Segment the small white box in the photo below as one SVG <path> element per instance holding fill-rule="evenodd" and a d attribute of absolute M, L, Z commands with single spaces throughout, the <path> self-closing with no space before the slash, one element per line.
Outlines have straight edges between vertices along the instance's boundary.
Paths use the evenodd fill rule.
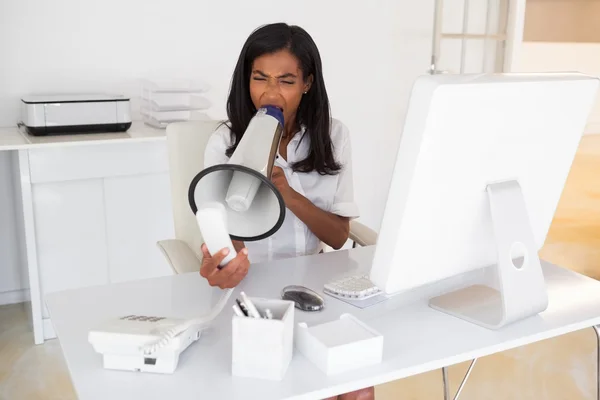
<path fill-rule="evenodd" d="M 290 301 L 258 298 L 249 298 L 261 314 L 268 308 L 273 313 L 273 319 L 233 316 L 232 323 L 232 375 L 237 376 L 272 380 L 282 380 L 292 359 L 294 336 L 294 303 Z"/>
<path fill-rule="evenodd" d="M 341 373 L 362 367 L 380 363 L 382 359 L 383 347 L 383 336 L 350 314 L 341 314 L 340 319 L 311 327 L 307 327 L 306 323 L 298 323 L 296 346 L 301 353 L 321 370 L 328 375 Z"/>

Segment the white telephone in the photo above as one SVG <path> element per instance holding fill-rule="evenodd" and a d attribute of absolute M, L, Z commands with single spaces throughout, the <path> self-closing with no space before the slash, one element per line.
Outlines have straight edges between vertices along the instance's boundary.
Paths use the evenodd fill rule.
<path fill-rule="evenodd" d="M 103 366 L 107 369 L 162 373 L 172 373 L 176 370 L 180 355 L 187 347 L 200 338 L 202 332 L 218 315 L 223 309 L 234 289 L 227 289 L 215 307 L 206 317 L 188 320 L 168 318 L 160 316 L 129 315 L 109 320 L 89 332 L 88 340 L 97 352 L 103 355 Z"/>

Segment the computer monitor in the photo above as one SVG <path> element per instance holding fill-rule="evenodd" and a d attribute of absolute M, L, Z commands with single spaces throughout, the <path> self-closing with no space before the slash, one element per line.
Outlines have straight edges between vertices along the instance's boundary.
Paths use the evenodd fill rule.
<path fill-rule="evenodd" d="M 495 288 L 477 285 L 442 294 L 430 300 L 431 307 L 488 328 L 494 329 L 546 310 L 548 302 L 545 284 L 537 252 L 543 245 L 583 132 L 598 91 L 598 79 L 577 73 L 429 75 L 418 78 L 413 87 L 370 274 L 371 281 L 387 294 L 393 294 L 477 269 L 495 265 L 499 285 Z"/>

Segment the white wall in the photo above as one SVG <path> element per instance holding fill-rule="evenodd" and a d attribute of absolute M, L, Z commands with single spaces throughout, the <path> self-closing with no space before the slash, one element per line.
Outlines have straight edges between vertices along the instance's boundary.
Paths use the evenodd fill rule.
<path fill-rule="evenodd" d="M 520 53 L 515 70 L 524 72 L 559 71 L 557 72 L 572 71 L 576 71 L 595 76 L 600 76 L 600 43 L 561 43 L 539 42 L 524 42 L 521 47 Z M 589 118 L 585 133 L 588 134 L 600 134 L 600 94 Z"/>
<path fill-rule="evenodd" d="M 171 0 L 167 1 L 119 0 L 2 0 L 0 6 L 0 126 L 14 125 L 17 120 L 20 96 L 30 92 L 114 91 L 133 96 L 138 94 L 137 79 L 148 76 L 203 78 L 213 87 L 209 95 L 214 105 L 210 112 L 213 117 L 222 118 L 231 74 L 242 44 L 250 32 L 261 24 L 277 21 L 299 24 L 310 32 L 320 49 L 334 117 L 340 118 L 349 126 L 353 141 L 356 196 L 362 212 L 361 221 L 378 230 L 400 133 L 405 106 L 413 79 L 427 70 L 430 58 L 433 8 L 433 1 L 391 0 L 358 1 L 336 0 L 280 1 L 272 5 L 241 0 L 233 1 Z M 5 271 L 13 271 L 14 257 L 4 247 L 10 244 L 11 221 L 4 216 L 0 248 L 0 282 L 8 282 Z M 0 208 L 6 210 L 8 180 L 0 173 Z"/>

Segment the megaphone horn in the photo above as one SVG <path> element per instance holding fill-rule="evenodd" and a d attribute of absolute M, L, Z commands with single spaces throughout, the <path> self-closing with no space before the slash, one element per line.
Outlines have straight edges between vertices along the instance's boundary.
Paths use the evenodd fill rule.
<path fill-rule="evenodd" d="M 270 236 L 279 230 L 285 218 L 285 204 L 281 195 L 270 179 L 283 129 L 283 113 L 278 107 L 266 106 L 259 109 L 250 122 L 236 149 L 227 163 L 211 166 L 198 173 L 191 182 L 188 192 L 188 199 L 194 216 L 204 204 L 221 203 L 225 209 L 225 216 L 229 235 L 233 240 L 246 241 L 261 240 Z"/>

